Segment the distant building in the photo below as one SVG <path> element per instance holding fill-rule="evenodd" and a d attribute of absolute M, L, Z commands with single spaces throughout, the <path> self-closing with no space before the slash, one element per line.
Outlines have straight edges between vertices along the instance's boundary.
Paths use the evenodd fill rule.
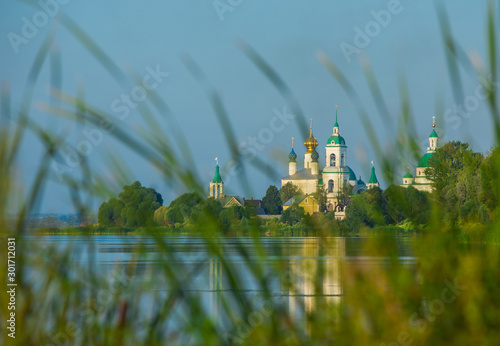
<path fill-rule="evenodd" d="M 324 169 L 321 169 L 319 162 L 319 155 L 316 149 L 318 143 L 316 139 L 313 135 L 311 118 L 310 134 L 304 143 L 307 150 L 304 155 L 304 166 L 302 170 L 297 170 L 297 155 L 294 150 L 292 137 L 292 149 L 289 155 L 289 174 L 281 179 L 281 185 L 282 187 L 289 182 L 298 187 L 304 195 L 310 196 L 320 191 L 325 191 L 326 195 L 326 211 L 335 211 L 337 206 L 340 202 L 340 196 L 346 187 L 350 187 L 353 194 L 357 194 L 367 189 L 367 186 L 361 179 L 357 180 L 354 172 L 347 164 L 347 147 L 345 139 L 341 136 L 336 111 L 336 120 L 333 128 L 333 132 L 327 141 L 325 148 L 326 152 L 325 163 Z M 368 187 L 380 186 L 376 177 L 374 168 L 372 168 L 372 173 Z"/>
<path fill-rule="evenodd" d="M 427 153 L 422 156 L 417 165 L 416 170 L 416 175 L 414 178 L 407 167 L 407 173 L 403 177 L 403 184 L 400 186 L 405 187 L 412 186 L 418 190 L 431 192 L 432 188 L 431 184 L 430 177 L 426 175 L 426 171 L 429 166 L 428 162 L 435 152 L 438 146 L 438 142 L 439 138 L 435 130 L 435 115 L 433 118 L 432 131 L 429 137 L 429 146 L 427 149 Z"/>
<path fill-rule="evenodd" d="M 217 162 L 214 178 L 210 184 L 210 194 L 207 198 L 212 198 L 219 201 L 224 209 L 233 206 L 244 206 L 245 202 L 240 196 L 234 195 L 226 195 L 224 192 L 224 183 L 220 174 L 219 166 Z"/>
<path fill-rule="evenodd" d="M 253 213 L 255 215 L 265 215 L 265 212 L 262 206 L 262 202 L 261 200 L 257 200 L 252 198 L 247 200 L 244 197 L 243 199 L 245 208 L 246 208 L 250 209 Z"/>
<path fill-rule="evenodd" d="M 285 202 L 283 206 L 283 210 L 288 209 L 292 204 L 296 204 L 304 209 L 304 211 L 310 215 L 320 212 L 320 204 L 318 200 L 313 195 L 309 194 L 310 195 L 300 195 L 291 197 L 288 201 Z"/>
<path fill-rule="evenodd" d="M 375 168 L 373 165 L 373 160 L 372 162 L 372 166 L 370 179 L 367 185 L 368 189 L 370 189 L 376 187 L 380 188 L 380 185 L 377 179 L 375 172 Z"/>

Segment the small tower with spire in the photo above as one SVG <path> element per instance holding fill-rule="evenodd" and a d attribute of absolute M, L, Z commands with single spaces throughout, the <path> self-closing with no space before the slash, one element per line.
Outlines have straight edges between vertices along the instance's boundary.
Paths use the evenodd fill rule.
<path fill-rule="evenodd" d="M 311 120 L 310 130 L 310 134 L 309 136 L 304 143 L 304 145 L 307 149 L 306 153 L 304 155 L 304 168 L 307 169 L 312 169 L 312 161 L 313 163 L 312 155 L 318 145 L 318 143 L 312 132 L 312 123 L 313 119 L 311 117 L 310 122 Z"/>
<path fill-rule="evenodd" d="M 371 169 L 371 175 L 369 181 L 367 185 L 368 189 L 370 189 L 376 187 L 380 187 L 380 185 L 377 179 L 375 171 L 374 163 L 375 162 L 371 161 L 372 168 Z"/>
<path fill-rule="evenodd" d="M 410 171 L 409 167 L 407 167 L 407 172 L 403 177 L 403 185 L 410 185 L 414 183 L 414 178 Z"/>
<path fill-rule="evenodd" d="M 338 196 L 340 195 L 345 185 L 349 184 L 350 176 L 350 171 L 347 165 L 347 147 L 344 138 L 341 136 L 338 121 L 338 108 L 336 105 L 335 120 L 332 134 L 327 141 L 325 148 L 326 157 L 325 158 L 325 167 L 322 172 L 323 184 L 326 193 L 327 201 L 327 210 L 332 211 L 336 208 L 339 202 Z"/>
<path fill-rule="evenodd" d="M 429 137 L 429 142 L 430 146 L 427 148 L 427 152 L 430 153 L 436 152 L 435 151 L 438 145 L 438 142 L 439 138 L 435 130 L 436 125 L 435 122 L 436 117 L 434 116 L 432 117 L 433 121 L 432 127 L 433 129 Z"/>
<path fill-rule="evenodd" d="M 217 157 L 215 158 L 216 162 L 216 168 L 214 177 L 211 183 L 210 184 L 210 193 L 209 197 L 216 199 L 224 198 L 224 183 L 222 179 L 219 170 L 218 159 Z"/>
<path fill-rule="evenodd" d="M 336 105 L 336 121 L 334 125 L 333 130 L 332 136 L 328 139 L 326 148 L 326 167 L 337 167 L 346 168 L 347 164 L 347 147 L 344 138 L 340 134 L 338 120 L 338 108 Z"/>
<path fill-rule="evenodd" d="M 297 164 L 296 162 L 297 156 L 294 150 L 294 137 L 292 137 L 292 147 L 291 151 L 289 155 L 289 175 L 291 176 L 297 173 Z"/>
<path fill-rule="evenodd" d="M 336 105 L 336 121 L 333 128 L 333 135 L 340 135 L 339 131 L 338 118 L 338 105 Z"/>

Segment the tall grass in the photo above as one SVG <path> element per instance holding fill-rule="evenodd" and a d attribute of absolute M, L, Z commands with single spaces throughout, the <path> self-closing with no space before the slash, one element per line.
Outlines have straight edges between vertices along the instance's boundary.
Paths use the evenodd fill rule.
<path fill-rule="evenodd" d="M 441 221 L 439 207 L 435 205 L 431 224 L 416 243 L 415 253 L 418 259 L 415 270 L 409 269 L 398 256 L 398 241 L 393 238 L 381 237 L 367 238 L 363 252 L 369 258 L 383 259 L 368 263 L 347 260 L 331 262 L 322 259 L 328 257 L 343 258 L 342 241 L 329 237 L 330 231 L 312 219 L 307 226 L 319 236 L 308 254 L 321 260 L 300 262 L 293 269 L 286 260 L 269 261 L 270 255 L 287 254 L 286 246 L 276 248 L 279 253 L 269 253 L 255 231 L 250 249 L 243 240 L 233 240 L 245 271 L 235 264 L 227 253 L 224 239 L 217 237 L 218 221 L 209 214 L 199 226 L 206 258 L 195 266 L 177 261 L 174 249 L 168 237 L 152 235 L 152 245 L 140 242 L 134 246 L 131 261 L 112 280 L 96 271 L 94 238 L 90 237 L 84 264 L 74 260 L 74 256 L 85 256 L 68 250 L 63 252 L 26 242 L 24 227 L 26 216 L 33 212 L 44 193 L 50 174 L 50 163 L 65 142 L 64 136 L 43 127 L 30 117 L 34 89 L 46 60 L 50 58 L 54 97 L 59 101 L 44 107 L 48 113 L 83 123 L 97 124 L 110 115 L 85 100 L 83 94 L 72 96 L 60 89 L 60 60 L 53 44 L 55 35 L 51 32 L 44 41 L 33 63 L 24 93 L 21 110 L 15 115 L 10 108 L 10 91 L 7 85 L 2 90 L 1 117 L 12 121 L 3 123 L 0 138 L 0 228 L 2 235 L 0 261 L 6 264 L 6 236 L 17 238 L 17 330 L 15 342 L 22 345 L 39 344 L 117 345 L 156 344 L 249 344 L 300 345 L 304 344 L 375 345 L 497 344 L 500 339 L 500 321 L 498 317 L 500 278 L 500 254 L 496 246 L 465 246 L 460 242 L 480 240 L 486 238 L 499 239 L 500 227 L 479 225 L 460 239 Z M 112 134 L 114 138 L 145 159 L 160 172 L 158 179 L 178 184 L 204 195 L 204 182 L 199 182 L 191 164 L 194 160 L 181 129 L 176 128 L 171 134 L 182 152 L 158 130 L 160 120 L 175 125 L 175 117 L 161 97 L 152 90 L 152 95 L 139 112 L 148 128 L 133 134 L 117 124 Z M 388 181 L 395 182 L 400 174 L 392 152 L 386 152 L 372 129 L 367 113 L 347 78 L 325 54 L 319 53 L 319 60 L 352 99 Z M 82 174 L 64 178 L 63 185 L 67 187 L 76 209 L 85 215 L 91 209 L 84 196 L 102 197 L 110 194 L 109 179 L 100 176 L 84 159 L 79 167 Z M 29 132 L 37 136 L 44 149 L 34 179 L 20 205 L 14 223 L 9 212 L 10 205 L 19 200 L 16 167 L 23 138 Z M 185 57 L 185 64 L 206 91 L 236 163 L 241 161 L 229 116 L 220 98 L 193 59 Z M 118 83 L 126 87 L 136 79 L 122 72 L 98 45 L 70 18 L 62 16 L 61 23 L 101 64 Z M 215 290 L 218 298 L 217 319 L 203 303 L 202 297 L 189 291 L 191 282 L 207 265 L 231 289 L 223 292 Z M 279 91 L 303 125 L 304 117 L 299 104 L 278 73 L 254 50 L 242 41 L 237 45 Z M 454 95 L 460 99 L 461 89 L 458 66 L 465 59 L 449 28 L 445 11 L 438 7 L 441 29 Z M 418 141 L 409 131 L 414 121 L 403 77 L 400 83 L 401 96 L 400 129 L 394 148 L 399 157 L 418 150 Z M 491 0 L 487 28 L 489 54 L 488 65 L 473 63 L 489 91 L 497 77 L 497 24 Z M 369 62 L 363 64 L 368 84 L 382 119 L 389 112 Z M 159 255 L 153 282 L 140 279 L 138 263 L 153 253 Z M 492 93 L 488 100 L 492 124 L 498 140 L 500 132 L 500 118 L 497 93 Z M 307 299 L 290 298 L 287 302 L 276 300 L 273 293 L 277 286 L 286 291 L 300 293 L 305 285 L 311 288 Z M 115 158 L 109 162 L 117 173 L 116 180 L 121 182 L 127 179 L 125 161 Z M 247 276 L 253 278 L 262 296 L 256 300 L 244 293 Z M 333 276 L 343 286 L 332 298 L 327 298 L 325 286 Z M 8 296 L 2 293 L 0 304 L 2 321 L 8 316 Z M 267 173 L 270 167 L 255 159 L 251 164 Z M 154 283 L 165 283 L 169 289 L 159 293 L 154 290 Z M 1 265 L 0 276 L 6 278 L 6 265 Z M 2 337 L 5 344 L 12 341 L 4 332 Z M 246 187 L 251 182 L 242 174 Z M 103 292 L 108 295 L 104 302 L 100 296 Z"/>

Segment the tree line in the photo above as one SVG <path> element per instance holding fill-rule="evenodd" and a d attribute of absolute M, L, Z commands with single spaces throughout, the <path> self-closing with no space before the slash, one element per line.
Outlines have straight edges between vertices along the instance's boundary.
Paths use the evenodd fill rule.
<path fill-rule="evenodd" d="M 345 194 L 344 199 L 347 204 L 345 221 L 335 220 L 334 213 L 327 213 L 317 219 L 329 227 L 348 231 L 356 231 L 363 227 L 375 228 L 389 226 L 396 226 L 406 230 L 420 231 L 429 223 L 431 215 L 437 211 L 439 217 L 447 224 L 456 225 L 471 223 L 487 223 L 495 220 L 500 192 L 498 173 L 500 154 L 497 148 L 485 154 L 473 152 L 467 143 L 455 141 L 449 142 L 438 148 L 429 161 L 429 167 L 425 173 L 432 181 L 433 193 L 420 191 L 411 186 L 405 187 L 391 185 L 386 189 L 372 188 L 358 195 Z M 204 222 L 209 219 L 214 220 L 223 227 L 249 224 L 255 214 L 255 209 L 236 206 L 223 209 L 219 201 L 209 198 L 205 199 L 194 193 L 186 193 L 174 200 L 167 206 L 163 206 L 162 196 L 153 189 L 144 187 L 137 181 L 123 189 L 117 198 L 112 198 L 100 206 L 98 214 L 98 225 L 110 227 L 168 226 L 173 227 L 187 226 Z M 284 225 L 292 226 L 302 223 L 306 216 L 303 209 L 294 203 L 283 212 L 283 203 L 302 192 L 289 182 L 280 189 L 273 185 L 268 188 L 262 200 L 262 205 L 266 214 L 273 215 Z M 324 196 L 318 191 L 315 195 L 322 201 Z M 267 220 L 260 223 L 266 225 Z"/>

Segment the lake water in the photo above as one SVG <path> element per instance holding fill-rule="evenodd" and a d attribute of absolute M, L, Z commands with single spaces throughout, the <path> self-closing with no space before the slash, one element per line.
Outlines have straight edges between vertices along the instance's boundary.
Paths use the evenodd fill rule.
<path fill-rule="evenodd" d="M 182 297 L 196 297 L 204 310 L 218 321 L 224 314 L 224 302 L 237 306 L 238 295 L 244 295 L 253 299 L 263 300 L 263 286 L 256 273 L 265 278 L 275 306 L 280 303 L 293 315 L 299 318 L 307 311 L 314 309 L 319 294 L 326 302 L 339 303 L 344 293 L 339 274 L 343 263 L 354 262 L 362 266 L 384 263 L 386 258 L 369 256 L 365 248 L 366 238 L 266 237 L 258 238 L 258 243 L 252 237 L 218 237 L 207 240 L 200 236 L 173 235 L 157 237 L 150 236 L 108 235 L 90 236 L 45 236 L 29 237 L 28 241 L 59 252 L 71 251 L 70 261 L 76 266 L 84 268 L 69 275 L 80 275 L 89 268 L 111 286 L 118 282 L 128 291 L 140 296 L 141 316 L 151 316 L 159 303 L 182 286 Z M 414 238 L 396 238 L 388 240 L 396 243 L 397 255 L 400 261 L 411 270 L 415 269 Z M 190 317 L 188 308 L 179 306 L 175 313 L 175 318 L 169 322 L 177 326 Z M 320 269 L 324 270 L 321 291 L 315 290 L 313 279 Z M 105 295 L 109 293 L 110 288 L 96 292 L 101 305 L 106 305 Z M 261 301 L 261 310 L 266 308 Z M 288 285 L 283 282 L 293 283 Z"/>

